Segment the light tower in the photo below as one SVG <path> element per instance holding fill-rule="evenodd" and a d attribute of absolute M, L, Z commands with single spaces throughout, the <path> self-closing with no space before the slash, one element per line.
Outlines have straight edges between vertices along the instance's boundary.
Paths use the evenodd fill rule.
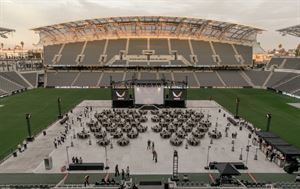
<path fill-rule="evenodd" d="M 31 114 L 29 113 L 27 113 L 25 117 L 26 117 L 27 127 L 28 134 L 27 141 L 33 141 L 34 139 L 33 135 L 32 137 L 31 128 L 31 122 L 30 124 Z"/>
<path fill-rule="evenodd" d="M 179 180 L 178 169 L 178 153 L 175 149 L 174 151 L 173 158 L 173 174 L 171 180 L 173 181 L 177 181 Z"/>

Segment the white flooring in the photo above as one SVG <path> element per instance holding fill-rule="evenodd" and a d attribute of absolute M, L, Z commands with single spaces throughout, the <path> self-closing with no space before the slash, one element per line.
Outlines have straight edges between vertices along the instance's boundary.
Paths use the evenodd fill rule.
<path fill-rule="evenodd" d="M 239 157 L 242 147 L 243 161 L 249 168 L 248 172 L 255 173 L 280 173 L 284 171 L 275 164 L 265 160 L 264 154 L 258 150 L 258 160 L 254 160 L 254 156 L 256 151 L 257 146 L 251 146 L 248 156 L 248 161 L 246 162 L 246 153 L 245 149 L 249 142 L 248 135 L 249 131 L 244 128 L 241 132 L 236 126 L 230 126 L 229 133 L 229 137 L 225 137 L 225 127 L 228 121 L 222 114 L 230 115 L 221 106 L 214 101 L 187 101 L 187 107 L 198 111 L 202 111 L 205 115 L 210 114 L 209 120 L 213 123 L 210 130 L 215 129 L 216 121 L 218 122 L 217 129 L 222 132 L 223 137 L 220 139 L 213 140 L 213 144 L 210 144 L 210 139 L 207 134 L 201 141 L 200 145 L 195 147 L 189 146 L 185 150 L 185 143 L 181 146 L 175 147 L 170 144 L 168 139 L 162 139 L 158 133 L 154 133 L 150 128 L 155 124 L 150 119 L 152 116 L 149 111 L 147 115 L 149 119 L 144 125 L 148 125 L 148 129 L 146 133 L 140 133 L 137 139 L 131 139 L 129 145 L 124 147 L 117 146 L 115 139 L 112 138 L 113 148 L 108 147 L 108 164 L 110 167 L 109 172 L 114 172 L 114 167 L 117 163 L 120 169 L 125 168 L 129 165 L 131 174 L 172 174 L 172 162 L 174 150 L 177 150 L 179 155 L 179 172 L 194 173 L 210 172 L 204 168 L 207 164 L 208 145 L 211 145 L 209 156 L 209 162 L 215 161 L 224 162 L 240 162 Z M 91 101 L 85 100 L 73 109 L 73 114 L 69 113 L 71 119 L 75 119 L 75 122 L 67 136 L 67 140 L 55 150 L 53 143 L 54 138 L 60 136 L 60 132 L 65 130 L 63 126 L 56 122 L 46 129 L 47 134 L 45 137 L 41 134 L 35 138 L 34 142 L 28 144 L 28 149 L 16 157 L 10 157 L 0 165 L 0 173 L 60 173 L 63 166 L 67 166 L 67 159 L 66 146 L 70 146 L 71 140 L 73 134 L 82 130 L 80 123 L 76 121 L 76 116 L 81 114 L 85 106 L 93 106 L 93 110 L 88 117 L 83 120 L 83 125 L 91 119 L 96 111 L 100 111 L 111 107 L 111 101 Z M 92 145 L 89 145 L 88 139 L 84 140 L 77 138 L 73 139 L 74 147 L 69 147 L 69 162 L 72 156 L 82 157 L 84 162 L 101 162 L 105 163 L 105 149 L 97 144 L 94 136 L 91 136 Z M 155 142 L 155 148 L 158 154 L 158 163 L 152 161 L 152 152 L 146 148 L 148 138 Z M 44 158 L 48 156 L 52 157 L 54 167 L 50 170 L 46 170 L 44 164 Z M 235 138 L 235 152 L 231 151 L 232 145 L 231 132 L 238 132 L 237 140 Z M 222 108 L 221 114 L 217 111 Z M 104 172 L 102 171 L 89 171 L 92 172 Z"/>

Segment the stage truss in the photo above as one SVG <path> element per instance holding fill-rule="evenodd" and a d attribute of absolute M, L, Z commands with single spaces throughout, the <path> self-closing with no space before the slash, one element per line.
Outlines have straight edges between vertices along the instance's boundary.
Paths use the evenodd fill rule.
<path fill-rule="evenodd" d="M 136 105 L 143 105 L 139 103 L 143 97 L 138 96 L 137 91 L 138 93 L 138 88 L 143 89 L 151 89 L 153 92 L 156 88 L 159 89 L 159 93 L 156 93 L 162 95 L 160 99 L 155 99 L 152 101 L 159 102 L 161 103 L 152 103 L 158 105 L 162 105 L 165 107 L 178 107 L 182 108 L 186 107 L 187 91 L 188 82 L 186 77 L 186 81 L 173 81 L 164 79 L 158 80 L 139 80 L 135 79 L 123 81 L 115 82 L 111 80 L 111 91 L 112 107 L 116 108 L 133 107 Z M 147 99 L 152 98 L 156 98 L 155 92 L 152 97 L 148 95 Z M 148 102 L 144 104 L 149 104 Z M 148 100 L 151 101 L 153 100 Z"/>

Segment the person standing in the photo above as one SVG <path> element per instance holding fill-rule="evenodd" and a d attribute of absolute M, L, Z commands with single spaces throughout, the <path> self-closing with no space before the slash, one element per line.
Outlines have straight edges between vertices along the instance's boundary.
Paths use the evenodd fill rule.
<path fill-rule="evenodd" d="M 121 172 L 122 180 L 125 180 L 125 172 L 123 168 Z"/>
<path fill-rule="evenodd" d="M 127 166 L 126 171 L 126 176 L 128 179 L 130 175 L 130 171 L 129 166 Z"/>
<path fill-rule="evenodd" d="M 89 185 L 89 175 L 86 175 L 84 178 L 84 187 L 86 187 L 86 185 Z"/>
<path fill-rule="evenodd" d="M 115 169 L 115 177 L 121 176 L 120 175 L 118 167 L 118 164 L 116 164 Z"/>
<path fill-rule="evenodd" d="M 147 143 L 147 150 L 151 149 L 151 140 L 148 140 Z"/>

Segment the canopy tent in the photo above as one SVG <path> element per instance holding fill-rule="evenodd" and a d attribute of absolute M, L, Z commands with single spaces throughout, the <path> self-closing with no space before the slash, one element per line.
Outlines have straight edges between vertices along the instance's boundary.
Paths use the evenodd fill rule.
<path fill-rule="evenodd" d="M 221 176 L 235 176 L 240 175 L 240 172 L 230 163 L 218 163 L 215 165 Z"/>
<path fill-rule="evenodd" d="M 259 131 L 255 133 L 260 137 L 264 139 L 267 138 L 279 138 L 279 136 L 271 132 L 263 131 Z"/>
<path fill-rule="evenodd" d="M 280 138 L 264 138 L 264 139 L 266 142 L 267 143 L 272 146 L 274 147 L 279 146 L 290 146 L 290 144 Z"/>
<path fill-rule="evenodd" d="M 300 150 L 297 148 L 291 145 L 287 146 L 281 145 L 276 146 L 274 147 L 284 155 L 287 156 L 300 156 Z"/>
<path fill-rule="evenodd" d="M 281 153 L 287 157 L 300 156 L 300 150 L 297 148 L 293 146 L 287 142 L 281 139 L 280 137 L 273 133 L 265 131 L 260 131 L 255 133 L 257 134 L 257 135 L 274 148 L 281 152 Z"/>

